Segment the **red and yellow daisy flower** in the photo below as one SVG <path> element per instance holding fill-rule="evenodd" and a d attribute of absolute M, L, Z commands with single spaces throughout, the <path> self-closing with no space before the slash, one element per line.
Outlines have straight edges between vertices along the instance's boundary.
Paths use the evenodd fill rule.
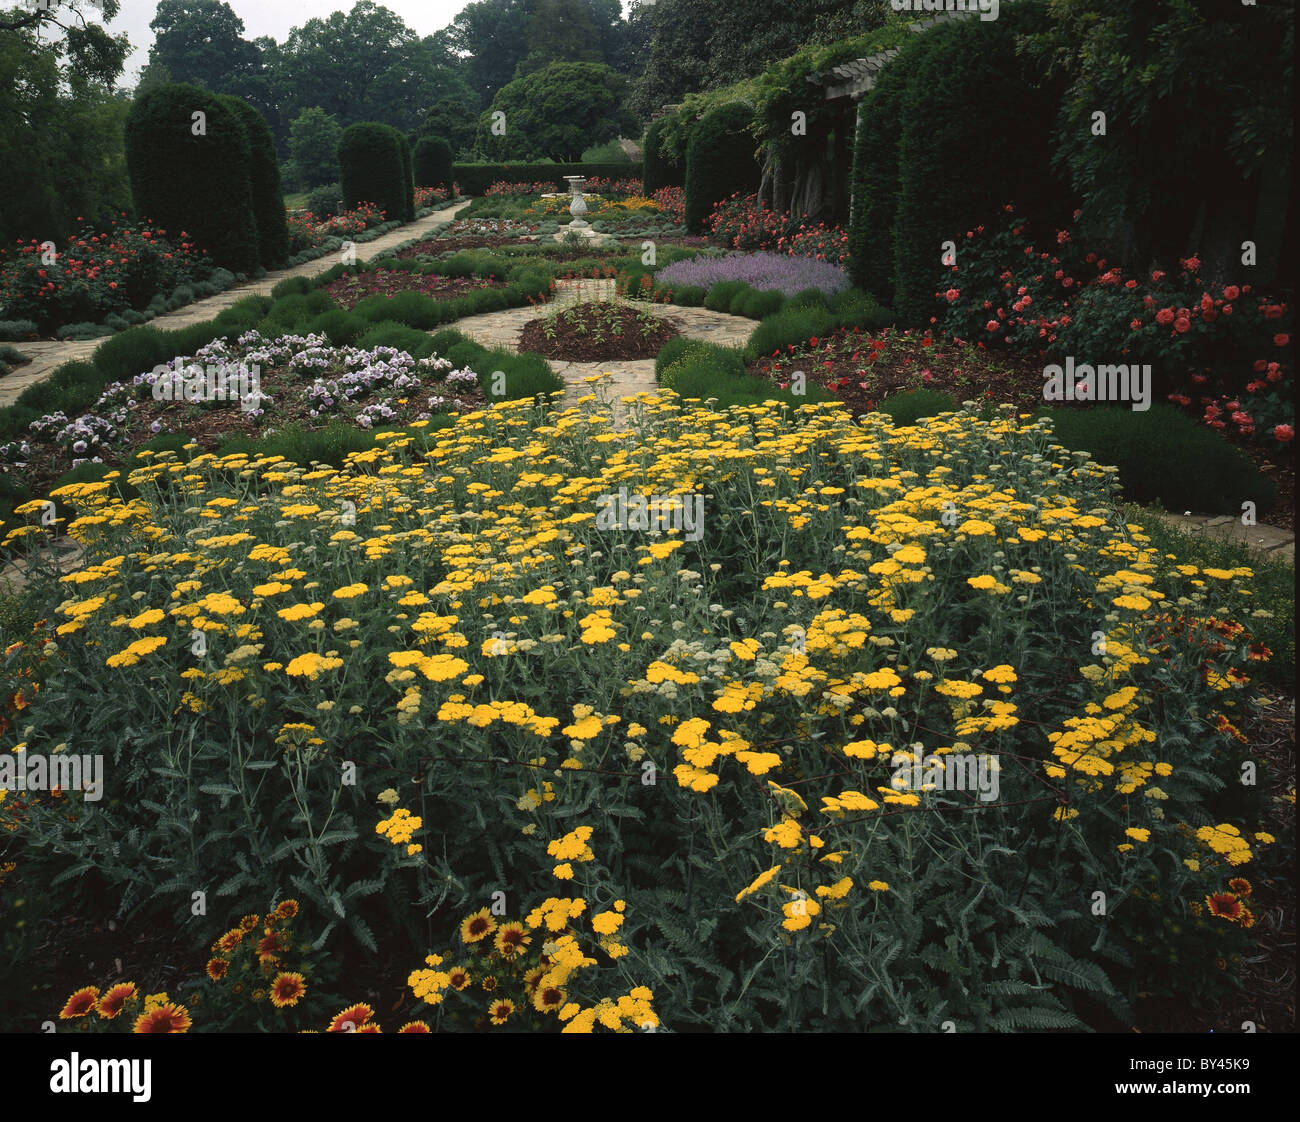
<path fill-rule="evenodd" d="M 247 932 L 257 928 L 261 923 L 261 917 L 255 914 L 244 915 L 240 922 L 239 927 L 242 931 Z"/>
<path fill-rule="evenodd" d="M 70 996 L 59 1015 L 59 1019 L 68 1020 L 86 1016 L 96 1009 L 100 996 L 97 987 L 89 986 L 77 991 Z"/>
<path fill-rule="evenodd" d="M 423 1021 L 412 1021 L 403 1026 L 398 1030 L 399 1034 L 408 1033 L 422 1033 L 427 1034 L 431 1032 L 429 1025 Z"/>
<path fill-rule="evenodd" d="M 1233 878 L 1228 881 L 1228 889 L 1244 899 L 1250 897 L 1252 893 L 1252 887 L 1246 878 Z"/>
<path fill-rule="evenodd" d="M 185 1033 L 190 1029 L 192 1022 L 188 1012 L 181 1006 L 171 1002 L 157 1006 L 141 1014 L 134 1023 L 133 1032 L 138 1034 L 151 1033 Z"/>
<path fill-rule="evenodd" d="M 122 1011 L 125 1004 L 136 996 L 137 991 L 134 983 L 118 983 L 109 988 L 100 999 L 96 1010 L 103 1019 L 110 1020 L 116 1018 Z"/>
<path fill-rule="evenodd" d="M 224 934 L 213 944 L 213 951 L 227 953 L 233 952 L 241 943 L 245 933 L 241 928 L 235 928 Z"/>
<path fill-rule="evenodd" d="M 290 898 L 281 902 L 277 907 L 274 914 L 279 919 L 290 919 L 296 917 L 299 911 L 299 902 Z"/>
<path fill-rule="evenodd" d="M 327 1031 L 332 1032 L 357 1031 L 374 1015 L 374 1011 L 368 1004 L 360 1003 L 344 1010 L 333 1019 Z M 345 1026 L 349 1023 L 354 1027 L 349 1031 Z"/>
<path fill-rule="evenodd" d="M 448 971 L 449 984 L 450 988 L 461 992 L 471 984 L 471 977 L 468 971 L 462 967 L 455 967 Z"/>
<path fill-rule="evenodd" d="M 1241 914 L 1238 921 L 1243 928 L 1252 928 L 1256 922 L 1254 914 L 1247 908 L 1243 906 Z"/>
<path fill-rule="evenodd" d="M 1238 922 L 1246 911 L 1245 906 L 1240 898 L 1235 893 L 1227 892 L 1210 894 L 1206 898 L 1206 903 L 1211 915 L 1234 922 Z"/>
<path fill-rule="evenodd" d="M 213 981 L 219 981 L 224 978 L 230 965 L 229 961 L 215 956 L 206 963 L 206 972 L 209 978 Z"/>
<path fill-rule="evenodd" d="M 536 989 L 540 980 L 546 972 L 545 966 L 538 966 L 526 972 L 523 976 L 523 983 L 526 994 L 531 997 Z"/>
<path fill-rule="evenodd" d="M 495 931 L 497 926 L 496 922 L 491 916 L 487 907 L 465 918 L 461 925 L 460 934 L 465 943 L 477 943 L 484 939 Z"/>
<path fill-rule="evenodd" d="M 512 1001 L 508 999 L 501 999 L 489 1005 L 489 1012 L 491 1023 L 495 1025 L 503 1025 L 515 1011 L 515 1007 Z"/>
<path fill-rule="evenodd" d="M 280 953 L 287 948 L 287 942 L 281 933 L 275 933 L 264 936 L 259 942 L 257 950 L 259 962 L 266 963 L 275 961 Z"/>
<path fill-rule="evenodd" d="M 487 975 L 482 980 L 481 985 L 484 991 L 491 992 L 497 988 L 498 981 L 496 977 L 492 975 Z"/>
<path fill-rule="evenodd" d="M 508 960 L 520 957 L 531 941 L 531 937 L 526 931 L 522 923 L 512 922 L 501 925 L 495 936 L 495 945 L 498 952 L 502 957 Z"/>
<path fill-rule="evenodd" d="M 295 1005 L 306 993 L 306 986 L 305 979 L 301 973 L 280 972 L 272 981 L 270 991 L 271 1004 L 277 1008 L 283 1008 Z"/>
<path fill-rule="evenodd" d="M 355 1031 L 358 1033 L 382 1033 L 381 1027 L 376 1023 L 371 1022 L 359 1026 Z"/>
<path fill-rule="evenodd" d="M 556 986 L 540 986 L 534 992 L 531 999 L 534 1008 L 543 1013 L 556 1012 L 566 1003 L 567 997 L 566 991 Z"/>

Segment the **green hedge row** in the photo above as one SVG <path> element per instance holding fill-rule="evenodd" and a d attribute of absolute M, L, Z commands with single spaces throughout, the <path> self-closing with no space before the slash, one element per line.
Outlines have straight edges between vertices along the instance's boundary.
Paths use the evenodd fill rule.
<path fill-rule="evenodd" d="M 557 191 L 567 190 L 564 176 L 602 177 L 617 180 L 642 177 L 643 165 L 637 162 L 619 163 L 519 163 L 453 164 L 453 177 L 464 195 L 482 195 L 489 186 L 497 182 L 549 182 L 555 185 Z"/>

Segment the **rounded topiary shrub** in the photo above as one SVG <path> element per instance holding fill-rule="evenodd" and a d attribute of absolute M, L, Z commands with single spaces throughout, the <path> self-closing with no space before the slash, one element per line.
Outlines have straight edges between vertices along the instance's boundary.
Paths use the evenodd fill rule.
<path fill-rule="evenodd" d="M 239 118 L 247 136 L 250 150 L 249 175 L 252 194 L 252 208 L 257 227 L 260 263 L 268 270 L 282 267 L 288 259 L 289 241 L 286 211 L 282 189 L 280 167 L 271 130 L 261 113 L 239 97 L 223 96 L 223 103 Z"/>
<path fill-rule="evenodd" d="M 388 220 L 399 219 L 406 213 L 406 198 L 402 152 L 395 130 L 383 124 L 366 122 L 352 125 L 343 132 L 338 149 L 343 207 L 350 210 L 364 201 L 379 205 Z"/>
<path fill-rule="evenodd" d="M 714 205 L 736 193 L 751 193 L 757 190 L 761 175 L 761 169 L 755 156 L 755 140 L 747 130 L 752 118 L 752 110 L 741 103 L 732 102 L 715 109 L 700 119 L 692 129 L 687 149 L 685 176 L 685 222 L 690 234 L 701 234 L 704 230 L 704 224 Z"/>
<path fill-rule="evenodd" d="M 1099 463 L 1116 466 L 1126 501 L 1148 504 L 1159 503 L 1169 510 L 1185 510 L 1205 514 L 1241 514 L 1243 501 L 1252 501 L 1263 514 L 1276 502 L 1277 490 L 1271 480 L 1262 475 L 1245 452 L 1172 405 L 1158 402 L 1145 411 L 1102 405 L 1077 408 L 1041 408 L 1036 414 L 1051 417 L 1057 441 L 1072 451 L 1088 452 Z"/>
<path fill-rule="evenodd" d="M 683 186 L 683 169 L 680 164 L 667 159 L 662 147 L 662 135 L 667 124 L 667 118 L 660 118 L 648 126 L 643 149 L 643 190 L 648 197 L 663 186 Z"/>
<path fill-rule="evenodd" d="M 453 152 L 449 142 L 439 137 L 425 136 L 417 141 L 413 153 L 416 184 L 421 187 L 450 187 L 452 183 Z"/>
<path fill-rule="evenodd" d="M 136 215 L 155 222 L 175 238 L 184 232 L 216 262 L 236 272 L 250 273 L 260 265 L 259 245 L 250 172 L 251 154 L 247 133 L 239 118 L 217 95 L 188 84 L 166 84 L 149 90 L 134 101 L 125 125 L 125 150 Z"/>

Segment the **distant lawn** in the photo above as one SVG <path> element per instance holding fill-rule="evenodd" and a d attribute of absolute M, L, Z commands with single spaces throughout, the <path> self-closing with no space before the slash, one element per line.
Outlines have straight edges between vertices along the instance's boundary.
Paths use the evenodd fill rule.
<path fill-rule="evenodd" d="M 307 192 L 300 192 L 298 193 L 284 195 L 284 200 L 286 208 L 290 210 L 307 209 Z"/>

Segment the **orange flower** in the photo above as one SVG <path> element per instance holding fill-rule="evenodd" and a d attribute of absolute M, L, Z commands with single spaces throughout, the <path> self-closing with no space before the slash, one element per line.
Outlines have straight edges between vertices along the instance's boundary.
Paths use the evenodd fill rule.
<path fill-rule="evenodd" d="M 507 960 L 521 956 L 531 940 L 523 925 L 517 922 L 513 922 L 501 925 L 495 939 L 495 945 L 499 954 Z"/>
<path fill-rule="evenodd" d="M 513 1002 L 508 999 L 502 999 L 491 1004 L 489 1008 L 491 1023 L 495 1025 L 504 1024 L 515 1010 Z"/>
<path fill-rule="evenodd" d="M 219 981 L 226 975 L 229 965 L 229 961 L 224 959 L 214 957 L 208 961 L 206 968 L 206 972 L 209 978 L 214 981 Z"/>
<path fill-rule="evenodd" d="M 189 1014 L 183 1007 L 173 1003 L 166 1003 L 140 1015 L 134 1023 L 133 1032 L 138 1034 L 151 1033 L 186 1033 L 192 1024 Z"/>
<path fill-rule="evenodd" d="M 97 988 L 89 986 L 77 991 L 68 999 L 58 1018 L 66 1020 L 83 1017 L 95 1010 L 100 996 Z"/>
<path fill-rule="evenodd" d="M 422 1033 L 427 1034 L 431 1032 L 429 1025 L 423 1021 L 414 1021 L 406 1024 L 398 1030 L 399 1034 L 408 1033 Z"/>
<path fill-rule="evenodd" d="M 474 943 L 479 942 L 496 930 L 497 924 L 490 914 L 489 909 L 485 907 L 465 918 L 461 926 L 461 937 L 467 943 Z"/>
<path fill-rule="evenodd" d="M 125 1004 L 136 996 L 136 986 L 130 982 L 113 985 L 100 999 L 97 1010 L 100 1016 L 107 1020 L 115 1019 L 121 1012 Z"/>
<path fill-rule="evenodd" d="M 1242 901 L 1236 894 L 1228 892 L 1210 894 L 1205 899 L 1211 915 L 1233 922 L 1240 922 L 1243 915 L 1249 914 Z"/>
<path fill-rule="evenodd" d="M 330 1032 L 357 1031 L 374 1015 L 374 1011 L 369 1005 L 361 1003 L 345 1009 L 333 1019 L 328 1030 Z M 349 1030 L 344 1027 L 348 1023 L 352 1024 L 353 1029 Z"/>
<path fill-rule="evenodd" d="M 272 982 L 270 996 L 272 1005 L 279 1009 L 295 1005 L 307 991 L 304 977 L 299 973 L 280 972 Z"/>
<path fill-rule="evenodd" d="M 245 933 L 241 928 L 235 928 L 222 935 L 213 945 L 213 950 L 226 953 L 234 951 L 242 941 Z"/>
<path fill-rule="evenodd" d="M 296 900 L 288 899 L 281 902 L 277 907 L 274 914 L 277 919 L 290 919 L 297 916 L 299 909 L 299 904 Z"/>
<path fill-rule="evenodd" d="M 450 988 L 459 991 L 466 989 L 471 984 L 471 978 L 467 970 L 462 967 L 454 967 L 448 973 Z"/>
<path fill-rule="evenodd" d="M 1252 887 L 1247 879 L 1239 878 L 1233 878 L 1228 881 L 1228 888 L 1233 892 L 1243 898 L 1249 898 L 1252 893 Z"/>

